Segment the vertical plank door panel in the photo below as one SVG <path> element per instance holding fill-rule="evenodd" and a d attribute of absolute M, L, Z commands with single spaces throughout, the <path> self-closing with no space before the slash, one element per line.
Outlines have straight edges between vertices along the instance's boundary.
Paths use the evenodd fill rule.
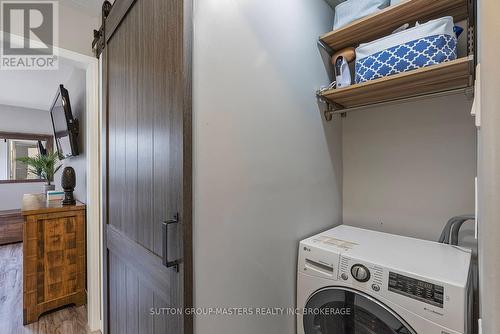
<path fill-rule="evenodd" d="M 192 304 L 191 257 L 191 157 L 184 154 L 191 151 L 191 136 L 190 115 L 191 109 L 190 75 L 190 57 L 186 57 L 186 46 L 190 45 L 191 33 L 185 20 L 192 20 L 186 13 L 191 9 L 189 1 L 177 0 L 116 0 L 105 24 L 106 43 L 104 69 L 105 133 L 103 146 L 106 150 L 105 177 L 105 260 L 107 273 L 105 327 L 111 333 L 169 334 L 192 333 L 192 319 L 155 313 L 156 309 L 171 307 L 179 308 Z M 179 269 L 166 267 L 163 263 L 164 247 L 162 222 L 179 216 L 179 223 L 168 227 L 168 260 L 179 260 Z"/>

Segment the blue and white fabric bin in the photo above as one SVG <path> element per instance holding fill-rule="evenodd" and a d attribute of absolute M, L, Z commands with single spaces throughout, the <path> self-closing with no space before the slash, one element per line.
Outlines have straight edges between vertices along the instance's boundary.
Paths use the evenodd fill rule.
<path fill-rule="evenodd" d="M 339 4 L 335 8 L 335 13 L 333 30 L 339 29 L 347 25 L 352 22 L 364 17 L 368 16 L 381 10 L 389 6 L 390 4 L 390 0 L 348 0 Z"/>
<path fill-rule="evenodd" d="M 356 50 L 355 79 L 356 83 L 360 83 L 404 72 L 457 59 L 457 38 L 453 29 L 454 25 L 452 17 L 444 17 L 422 24 L 418 24 L 414 27 L 404 30 L 366 44 L 361 44 Z"/>

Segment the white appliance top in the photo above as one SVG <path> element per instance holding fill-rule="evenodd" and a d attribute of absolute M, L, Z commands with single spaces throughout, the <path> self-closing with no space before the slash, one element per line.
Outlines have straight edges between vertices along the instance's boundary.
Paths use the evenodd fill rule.
<path fill-rule="evenodd" d="M 468 277 L 471 255 L 471 251 L 465 248 L 407 237 L 378 232 L 344 225 L 340 225 L 334 228 L 304 240 L 300 243 L 321 249 L 375 264 L 391 269 L 443 282 L 461 287 L 466 286 Z"/>

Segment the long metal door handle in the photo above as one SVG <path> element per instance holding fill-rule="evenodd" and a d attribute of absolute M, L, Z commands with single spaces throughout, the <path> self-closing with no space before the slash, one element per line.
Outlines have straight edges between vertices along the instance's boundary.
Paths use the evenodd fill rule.
<path fill-rule="evenodd" d="M 163 238 L 163 265 L 164 265 L 168 268 L 175 267 L 173 268 L 177 271 L 175 272 L 179 272 L 179 268 L 180 260 L 169 261 L 168 258 L 168 226 L 170 225 L 179 223 L 179 216 L 180 215 L 176 214 L 173 219 L 167 220 L 162 222 Z"/>

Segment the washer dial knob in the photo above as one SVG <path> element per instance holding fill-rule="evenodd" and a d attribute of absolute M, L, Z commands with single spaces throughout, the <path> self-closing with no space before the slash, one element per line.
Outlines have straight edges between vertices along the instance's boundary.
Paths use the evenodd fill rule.
<path fill-rule="evenodd" d="M 363 283 L 369 281 L 371 275 L 370 274 L 370 270 L 369 272 L 368 268 L 363 265 L 359 264 L 356 264 L 352 266 L 351 271 L 352 276 L 358 281 Z"/>

